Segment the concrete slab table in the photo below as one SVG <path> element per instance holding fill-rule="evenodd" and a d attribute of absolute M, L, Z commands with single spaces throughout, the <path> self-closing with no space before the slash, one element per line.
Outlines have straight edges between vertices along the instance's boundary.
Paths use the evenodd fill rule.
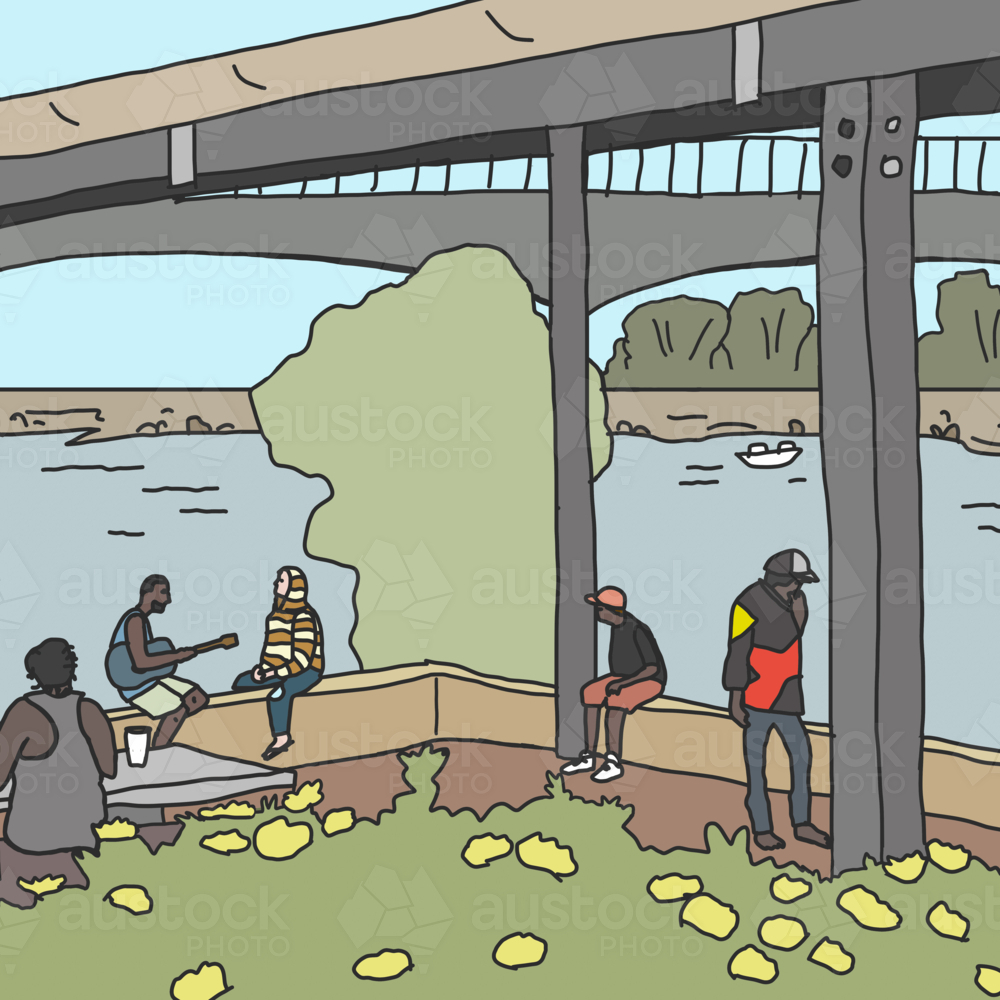
<path fill-rule="evenodd" d="M 274 770 L 266 767 L 210 754 L 180 744 L 149 751 L 145 767 L 130 767 L 124 751 L 117 751 L 117 776 L 105 780 L 108 819 L 122 818 L 137 824 L 164 823 L 164 807 L 194 805 L 232 798 L 269 788 L 292 787 L 295 782 L 295 772 Z M 9 781 L 0 791 L 0 811 L 8 807 L 12 785 Z"/>

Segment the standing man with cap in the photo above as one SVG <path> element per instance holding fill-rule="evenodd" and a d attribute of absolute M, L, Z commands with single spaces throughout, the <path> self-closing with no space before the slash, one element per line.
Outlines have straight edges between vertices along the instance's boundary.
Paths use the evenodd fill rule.
<path fill-rule="evenodd" d="M 811 747 L 802 719 L 804 710 L 801 680 L 801 640 L 809 613 L 801 584 L 819 582 L 805 555 L 797 549 L 786 549 L 770 557 L 764 565 L 764 577 L 745 589 L 734 602 L 731 613 L 729 646 L 723 673 L 723 685 L 730 693 L 730 715 L 744 729 L 743 740 L 748 786 L 746 804 L 750 815 L 755 844 L 764 851 L 785 848 L 785 842 L 773 833 L 765 772 L 765 749 L 771 729 L 776 729 L 787 750 L 791 765 L 790 808 L 795 838 L 826 848 L 830 837 L 810 823 L 810 785 Z"/>
<path fill-rule="evenodd" d="M 587 595 L 585 599 L 595 605 L 598 619 L 611 627 L 611 637 L 609 649 L 609 673 L 587 683 L 581 690 L 581 699 L 585 709 L 585 748 L 580 757 L 562 767 L 561 772 L 565 774 L 594 771 L 601 707 L 606 709 L 606 752 L 604 765 L 592 775 L 592 781 L 608 782 L 622 775 L 621 752 L 625 716 L 663 693 L 667 677 L 664 660 L 650 628 L 626 610 L 626 595 L 617 587 L 605 587 L 595 594 Z"/>

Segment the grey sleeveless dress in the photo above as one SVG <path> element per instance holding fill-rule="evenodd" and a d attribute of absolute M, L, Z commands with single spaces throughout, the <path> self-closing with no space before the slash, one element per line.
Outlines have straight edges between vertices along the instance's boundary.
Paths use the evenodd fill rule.
<path fill-rule="evenodd" d="M 5 829 L 6 838 L 15 848 L 32 853 L 43 853 L 80 848 L 96 849 L 98 840 L 92 827 L 106 820 L 105 795 L 96 761 L 82 728 L 79 713 L 81 692 L 71 692 L 60 699 L 43 693 L 26 695 L 27 700 L 48 715 L 55 727 L 57 744 L 44 758 L 19 758 L 12 773 L 14 782 Z"/>

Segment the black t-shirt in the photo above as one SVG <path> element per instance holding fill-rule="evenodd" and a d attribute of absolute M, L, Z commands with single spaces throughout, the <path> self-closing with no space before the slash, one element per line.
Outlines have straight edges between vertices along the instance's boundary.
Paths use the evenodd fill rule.
<path fill-rule="evenodd" d="M 609 653 L 609 668 L 611 673 L 618 676 L 628 677 L 638 673 L 645 665 L 656 664 L 658 670 L 652 679 L 665 685 L 667 677 L 665 662 L 650 628 L 630 613 L 624 612 L 624 622 L 620 625 L 612 626 Z"/>

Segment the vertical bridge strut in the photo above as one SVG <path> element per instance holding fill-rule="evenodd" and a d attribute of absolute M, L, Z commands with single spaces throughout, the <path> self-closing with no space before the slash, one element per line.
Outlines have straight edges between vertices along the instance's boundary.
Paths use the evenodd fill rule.
<path fill-rule="evenodd" d="M 915 75 L 851 83 L 827 87 L 821 138 L 822 188 L 817 255 L 822 445 L 830 538 L 830 627 L 831 823 L 834 874 L 863 866 L 866 858 L 901 857 L 924 846 L 921 780 L 921 743 L 923 722 L 922 563 L 915 306 L 913 296 L 913 167 L 918 121 Z"/>

